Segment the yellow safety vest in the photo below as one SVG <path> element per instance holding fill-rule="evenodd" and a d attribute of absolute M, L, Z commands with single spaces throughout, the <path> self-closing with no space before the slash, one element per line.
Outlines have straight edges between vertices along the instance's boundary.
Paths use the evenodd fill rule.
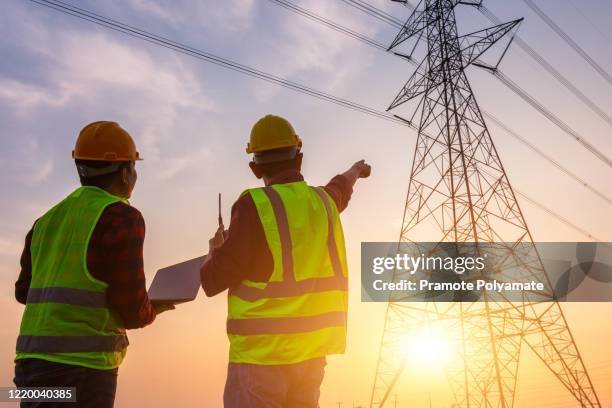
<path fill-rule="evenodd" d="M 242 194 L 250 194 L 255 204 L 274 263 L 274 268 L 268 282 L 243 281 L 236 287 L 229 289 L 227 330 L 230 343 L 230 362 L 269 365 L 296 363 L 332 354 L 341 354 L 345 351 L 348 289 L 346 255 L 343 233 L 338 211 L 334 202 L 323 189 L 310 187 L 303 181 L 247 190 Z"/>
<path fill-rule="evenodd" d="M 96 187 L 83 186 L 79 188 L 50 210 L 35 223 L 31 245 L 32 277 L 16 347 L 17 352 L 16 359 L 36 358 L 65 364 L 82 366 L 97 369 L 111 369 L 119 366 L 125 356 L 129 344 L 122 321 L 108 306 L 105 295 L 108 284 L 93 277 L 87 268 L 87 252 L 91 235 L 104 209 L 111 204 L 124 200 Z"/>

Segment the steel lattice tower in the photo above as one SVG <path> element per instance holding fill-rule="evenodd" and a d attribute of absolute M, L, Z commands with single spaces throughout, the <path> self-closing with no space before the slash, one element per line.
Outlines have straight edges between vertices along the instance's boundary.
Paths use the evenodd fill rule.
<path fill-rule="evenodd" d="M 519 267 L 525 278 L 545 283 L 547 292 L 552 289 L 526 223 L 464 71 L 470 64 L 482 65 L 477 59 L 505 35 L 514 30 L 522 19 L 502 24 L 462 36 L 458 34 L 454 8 L 459 5 L 480 5 L 469 0 L 421 0 L 389 48 L 393 49 L 412 37 L 426 38 L 428 54 L 391 104 L 389 110 L 420 96 L 417 107 L 409 123 L 418 123 L 418 133 L 399 243 L 420 240 L 489 243 L 499 243 L 506 255 L 499 257 L 501 263 Z M 529 346 L 582 407 L 601 407 L 600 403 L 559 304 L 555 302 L 539 302 L 525 292 L 522 302 L 509 302 L 498 294 L 484 293 L 482 302 L 406 303 L 397 295 L 389 299 L 370 406 L 379 408 L 385 404 L 406 362 L 397 353 L 408 335 L 435 322 L 443 326 L 445 332 L 458 345 L 460 357 L 446 372 L 458 407 L 513 407 L 521 347 Z M 395 280 L 403 279 L 396 271 Z"/>

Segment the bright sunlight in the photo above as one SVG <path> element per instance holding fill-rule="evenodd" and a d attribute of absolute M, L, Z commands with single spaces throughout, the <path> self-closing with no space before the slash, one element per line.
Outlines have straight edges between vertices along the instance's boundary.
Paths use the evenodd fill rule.
<path fill-rule="evenodd" d="M 423 326 L 416 331 L 408 334 L 404 346 L 405 347 L 404 354 L 409 363 L 424 367 L 431 367 L 442 368 L 448 364 L 458 351 L 452 341 L 448 333 L 439 325 Z"/>

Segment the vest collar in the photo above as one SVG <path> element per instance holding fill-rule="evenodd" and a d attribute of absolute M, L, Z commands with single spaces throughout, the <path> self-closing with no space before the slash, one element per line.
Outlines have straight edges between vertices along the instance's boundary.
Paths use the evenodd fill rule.
<path fill-rule="evenodd" d="M 124 203 L 130 205 L 129 200 L 112 194 L 105 190 L 95 186 L 81 186 L 71 193 L 72 198 L 73 197 L 79 197 L 85 190 L 93 191 L 117 198 L 118 199 Z"/>
<path fill-rule="evenodd" d="M 304 181 L 304 178 L 300 171 L 295 169 L 290 169 L 282 172 L 276 175 L 267 182 L 266 186 L 277 184 L 284 184 L 288 183 Z"/>

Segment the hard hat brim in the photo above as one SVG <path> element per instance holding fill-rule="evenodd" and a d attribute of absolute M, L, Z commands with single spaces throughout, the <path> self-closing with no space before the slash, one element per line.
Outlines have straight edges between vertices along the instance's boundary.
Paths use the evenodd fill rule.
<path fill-rule="evenodd" d="M 286 148 L 293 147 L 300 149 L 302 145 L 301 139 L 297 138 L 297 143 L 293 142 L 264 147 L 258 148 L 252 148 L 250 142 L 247 146 L 246 151 L 247 154 L 251 154 L 263 152 L 280 149 Z"/>
<path fill-rule="evenodd" d="M 135 157 L 118 157 L 115 153 L 108 154 L 108 153 L 101 157 L 99 156 L 95 156 L 77 155 L 73 149 L 72 154 L 72 158 L 78 160 L 104 161 L 111 162 L 121 162 L 136 161 L 140 161 L 144 160 L 137 151 Z"/>

